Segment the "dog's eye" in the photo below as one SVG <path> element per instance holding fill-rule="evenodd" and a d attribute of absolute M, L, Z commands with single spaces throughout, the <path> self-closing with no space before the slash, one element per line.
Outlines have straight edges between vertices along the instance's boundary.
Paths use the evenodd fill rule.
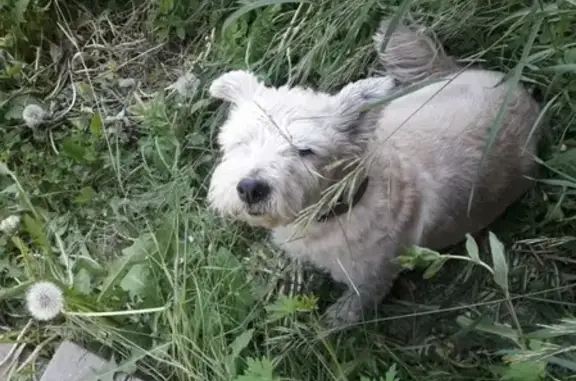
<path fill-rule="evenodd" d="M 315 153 L 310 149 L 298 149 L 298 153 L 300 157 L 303 157 L 312 155 Z"/>

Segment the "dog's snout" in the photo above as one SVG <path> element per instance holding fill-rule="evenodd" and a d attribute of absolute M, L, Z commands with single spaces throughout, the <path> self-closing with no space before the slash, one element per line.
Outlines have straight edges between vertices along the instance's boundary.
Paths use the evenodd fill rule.
<path fill-rule="evenodd" d="M 263 200 L 269 195 L 270 191 L 270 186 L 265 182 L 261 180 L 249 178 L 243 178 L 237 185 L 237 191 L 239 196 L 242 201 L 248 204 L 253 204 L 259 202 Z"/>

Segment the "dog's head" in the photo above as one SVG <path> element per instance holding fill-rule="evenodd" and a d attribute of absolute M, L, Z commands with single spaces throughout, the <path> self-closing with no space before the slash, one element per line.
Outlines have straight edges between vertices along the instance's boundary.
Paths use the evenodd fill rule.
<path fill-rule="evenodd" d="M 229 102 L 231 106 L 227 120 L 221 127 L 218 136 L 222 157 L 212 176 L 209 191 L 209 201 L 212 207 L 221 213 L 247 222 L 254 225 L 270 228 L 291 223 L 301 210 L 317 201 L 324 189 L 338 179 L 334 170 L 329 168 L 332 163 L 363 153 L 375 124 L 365 121 L 366 107 L 387 95 L 393 86 L 393 80 L 384 77 L 365 79 L 350 84 L 334 95 L 316 92 L 305 88 L 284 86 L 277 88 L 266 86 L 250 72 L 238 70 L 223 74 L 212 83 L 209 90 L 211 96 Z"/>

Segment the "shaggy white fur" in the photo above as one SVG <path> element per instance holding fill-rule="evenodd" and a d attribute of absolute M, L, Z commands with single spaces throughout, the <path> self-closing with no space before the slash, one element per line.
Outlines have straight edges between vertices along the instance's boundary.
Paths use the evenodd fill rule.
<path fill-rule="evenodd" d="M 211 178 L 209 200 L 211 206 L 222 214 L 256 225 L 272 229 L 273 239 L 291 257 L 306 260 L 329 272 L 335 280 L 349 284 L 349 290 L 325 313 L 330 325 L 358 322 L 366 310 L 385 296 L 401 269 L 394 260 L 400 247 L 414 245 L 440 249 L 461 241 L 467 232 L 473 234 L 485 228 L 526 191 L 531 183 L 525 177 L 534 173 L 536 166 L 532 158 L 536 153 L 540 129 L 536 125 L 540 107 L 521 86 L 515 87 L 499 130 L 481 168 L 480 163 L 488 134 L 511 85 L 500 72 L 461 68 L 420 28 L 401 26 L 390 37 L 386 50 L 381 48 L 388 22 L 384 22 L 374 39 L 379 56 L 387 75 L 353 82 L 334 95 L 297 87 L 268 87 L 248 71 L 231 71 L 217 78 L 210 87 L 210 94 L 231 104 L 229 115 L 218 135 L 222 158 Z M 335 161 L 369 154 L 373 157 L 365 172 L 368 180 L 365 190 L 348 212 L 318 220 L 302 231 L 296 231 L 295 218 L 307 207 L 317 202 L 326 188 L 343 178 L 347 171 L 332 165 Z M 407 85 L 435 77 L 439 81 L 367 111 L 366 107 Z M 476 187 L 470 214 L 467 213 L 469 196 L 475 183 Z"/>

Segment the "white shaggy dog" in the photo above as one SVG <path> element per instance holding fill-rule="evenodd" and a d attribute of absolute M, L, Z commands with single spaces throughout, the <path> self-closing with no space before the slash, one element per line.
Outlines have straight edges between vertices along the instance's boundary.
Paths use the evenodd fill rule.
<path fill-rule="evenodd" d="M 533 174 L 536 168 L 532 155 L 536 154 L 539 129 L 535 126 L 540 108 L 521 85 L 512 90 L 508 105 L 490 149 L 481 163 L 489 131 L 497 117 L 511 85 L 500 72 L 461 68 L 430 38 L 416 27 L 399 26 L 389 40 L 386 49 L 381 49 L 388 22 L 384 22 L 374 40 L 387 76 L 368 78 L 349 84 L 336 94 L 327 94 L 300 87 L 268 87 L 248 71 L 230 71 L 211 83 L 210 94 L 231 104 L 231 110 L 217 137 L 223 155 L 210 180 L 209 203 L 221 214 L 271 229 L 274 241 L 292 257 L 306 260 L 329 272 L 335 280 L 349 285 L 348 291 L 328 309 L 326 317 L 330 324 L 358 322 L 366 310 L 386 295 L 400 270 L 394 259 L 402 246 L 417 245 L 439 250 L 462 240 L 466 233 L 477 233 L 485 228 L 528 189 L 530 182 L 525 176 Z M 352 170 L 332 165 L 335 161 L 368 155 L 372 156 L 362 178 L 355 182 L 350 197 L 325 210 L 301 232 L 295 220 L 303 210 L 318 202 L 327 188 L 344 178 Z M 439 81 L 368 110 L 368 106 L 410 84 L 435 77 Z M 468 214 L 469 198 L 473 187 L 475 195 Z"/>

